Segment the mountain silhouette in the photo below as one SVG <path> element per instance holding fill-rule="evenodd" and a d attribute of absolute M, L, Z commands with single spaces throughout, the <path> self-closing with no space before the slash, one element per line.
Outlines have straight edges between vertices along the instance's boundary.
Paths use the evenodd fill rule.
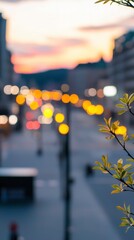
<path fill-rule="evenodd" d="M 63 83 L 67 83 L 68 69 L 53 69 L 55 70 L 50 70 L 43 72 L 28 74 L 21 74 L 21 77 L 23 81 L 23 83 L 29 87 L 36 87 L 42 90 L 45 89 L 49 90 L 56 89 L 60 89 L 60 88 Z"/>

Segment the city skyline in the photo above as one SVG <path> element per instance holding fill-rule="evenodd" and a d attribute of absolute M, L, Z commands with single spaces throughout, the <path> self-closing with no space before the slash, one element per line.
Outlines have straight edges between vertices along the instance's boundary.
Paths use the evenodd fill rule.
<path fill-rule="evenodd" d="M 0 0 L 0 11 L 7 20 L 7 34 L 6 36 L 8 49 L 13 53 L 12 60 L 16 72 L 21 73 L 28 73 L 44 71 L 49 69 L 62 68 L 73 68 L 79 63 L 98 61 L 101 56 L 107 61 L 110 61 L 112 57 L 113 40 L 118 37 L 128 30 L 132 29 L 134 17 L 132 9 L 127 8 L 114 4 L 112 6 L 100 4 L 95 4 L 95 1 L 83 0 L 77 0 L 70 1 L 64 0 L 42 0 L 38 1 L 34 0 L 24 1 L 25 0 L 17 1 Z"/>

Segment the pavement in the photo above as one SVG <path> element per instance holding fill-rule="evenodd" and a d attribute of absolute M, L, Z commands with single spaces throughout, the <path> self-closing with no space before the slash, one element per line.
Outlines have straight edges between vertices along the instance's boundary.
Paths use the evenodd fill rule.
<path fill-rule="evenodd" d="M 58 155 L 60 147 L 57 135 L 54 130 L 54 129 L 49 126 L 43 126 L 43 150 L 44 152 L 42 156 L 37 156 L 37 134 L 32 132 L 24 131 L 20 133 L 15 133 L 7 140 L 3 142 L 3 156 L 2 167 L 34 167 L 39 171 L 34 183 L 35 191 L 35 200 L 33 203 L 15 204 L 0 204 L 0 240 L 9 240 L 9 224 L 14 221 L 19 225 L 19 232 L 22 240 L 65 240 L 64 236 L 65 224 L 65 202 L 61 195 L 61 181 Z M 84 170 L 85 164 L 90 162 L 89 160 L 93 154 L 91 154 L 93 146 L 90 133 L 88 135 L 89 139 L 84 139 L 84 136 L 87 136 L 87 127 L 83 113 L 75 113 L 72 117 L 71 151 L 71 174 L 74 180 L 74 182 L 71 187 L 71 191 L 72 195 L 71 202 L 70 220 L 71 224 L 69 231 L 70 231 L 70 238 L 67 240 L 108 240 L 121 240 L 121 236 L 110 220 L 109 216 L 91 187 L 87 182 Z M 93 128 L 95 123 L 94 118 L 91 118 L 88 123 L 89 130 Z M 96 158 L 97 151 L 94 152 Z"/>

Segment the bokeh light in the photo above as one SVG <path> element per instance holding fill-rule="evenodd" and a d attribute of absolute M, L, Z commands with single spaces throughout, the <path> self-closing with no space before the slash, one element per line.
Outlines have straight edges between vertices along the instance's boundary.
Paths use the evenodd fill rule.
<path fill-rule="evenodd" d="M 8 121 L 8 117 L 5 115 L 0 115 L 0 124 L 3 125 L 7 123 Z"/>
<path fill-rule="evenodd" d="M 15 85 L 11 87 L 11 94 L 13 95 L 17 95 L 19 92 L 19 87 Z"/>
<path fill-rule="evenodd" d="M 83 109 L 86 111 L 87 109 L 91 104 L 92 103 L 88 100 L 84 100 L 82 104 Z"/>
<path fill-rule="evenodd" d="M 70 98 L 69 94 L 63 94 L 62 97 L 62 102 L 66 104 L 70 102 Z"/>
<path fill-rule="evenodd" d="M 23 105 L 25 102 L 25 97 L 21 94 L 20 94 L 16 96 L 16 101 L 19 105 Z"/>
<path fill-rule="evenodd" d="M 43 91 L 42 94 L 42 99 L 45 101 L 47 101 L 51 99 L 51 95 L 49 91 Z"/>
<path fill-rule="evenodd" d="M 68 84 L 62 84 L 61 87 L 62 92 L 68 92 L 70 88 Z"/>
<path fill-rule="evenodd" d="M 63 123 L 59 125 L 58 130 L 60 134 L 65 135 L 69 132 L 69 126 L 66 124 Z"/>
<path fill-rule="evenodd" d="M 96 90 L 95 88 L 90 88 L 88 91 L 89 96 L 93 97 L 96 96 L 97 91 Z"/>
<path fill-rule="evenodd" d="M 103 98 L 104 96 L 103 89 L 98 89 L 97 92 L 97 97 L 99 98 Z"/>
<path fill-rule="evenodd" d="M 22 86 L 20 89 L 20 94 L 24 95 L 25 97 L 28 93 L 29 94 L 30 91 L 28 87 L 26 86 Z"/>
<path fill-rule="evenodd" d="M 34 101 L 31 103 L 30 104 L 29 106 L 31 110 L 37 110 L 39 106 L 37 101 Z"/>
<path fill-rule="evenodd" d="M 127 131 L 127 128 L 124 126 L 120 126 L 115 130 L 115 134 L 120 135 L 126 135 Z"/>
<path fill-rule="evenodd" d="M 40 127 L 40 123 L 36 120 L 34 121 L 28 121 L 26 124 L 26 128 L 29 130 L 38 130 Z"/>
<path fill-rule="evenodd" d="M 73 104 L 77 104 L 79 100 L 79 98 L 77 94 L 71 94 L 70 98 L 70 102 Z"/>
<path fill-rule="evenodd" d="M 50 108 L 45 108 L 43 112 L 43 115 L 47 118 L 52 118 L 53 114 L 53 110 Z"/>
<path fill-rule="evenodd" d="M 47 124 L 48 125 L 52 123 L 53 122 L 53 118 L 47 118 L 44 116 L 40 115 L 39 117 L 38 115 L 38 122 L 41 124 Z"/>
<path fill-rule="evenodd" d="M 5 85 L 3 90 L 6 95 L 10 95 L 11 93 L 11 87 L 13 86 L 9 85 Z"/>
<path fill-rule="evenodd" d="M 51 99 L 55 101 L 60 101 L 62 97 L 62 95 L 61 91 L 60 91 L 54 90 L 56 91 L 52 91 L 52 94 Z"/>
<path fill-rule="evenodd" d="M 26 101 L 27 105 L 30 105 L 34 100 L 34 95 L 33 97 L 32 93 L 29 92 L 26 96 Z"/>
<path fill-rule="evenodd" d="M 96 105 L 96 114 L 99 115 L 103 114 L 104 110 L 104 107 L 101 105 Z"/>
<path fill-rule="evenodd" d="M 87 110 L 87 114 L 92 115 L 96 114 L 96 106 L 91 104 L 92 105 L 88 106 L 86 112 Z"/>
<path fill-rule="evenodd" d="M 105 86 L 103 89 L 104 95 L 108 97 L 111 97 L 116 95 L 117 93 L 117 88 L 116 87 L 111 85 L 112 86 Z"/>
<path fill-rule="evenodd" d="M 40 99 L 42 96 L 42 91 L 38 89 L 34 89 L 36 90 L 33 90 L 33 96 L 38 99 Z"/>
<path fill-rule="evenodd" d="M 9 122 L 11 125 L 15 125 L 18 121 L 18 119 L 16 115 L 10 115 L 9 118 Z"/>
<path fill-rule="evenodd" d="M 64 120 L 65 119 L 64 114 L 61 113 L 57 113 L 55 116 L 55 121 L 58 123 L 62 123 Z"/>

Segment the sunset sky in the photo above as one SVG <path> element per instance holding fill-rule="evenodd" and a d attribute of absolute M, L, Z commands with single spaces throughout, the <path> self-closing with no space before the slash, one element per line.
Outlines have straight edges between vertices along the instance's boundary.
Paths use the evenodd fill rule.
<path fill-rule="evenodd" d="M 91 62 L 98 60 L 102 57 L 109 62 L 112 56 L 113 40 L 134 26 L 134 13 L 132 9 L 114 4 L 111 5 L 107 4 L 95 4 L 95 0 L 0 0 L 0 11 L 7 20 L 7 47 L 13 52 L 12 61 L 15 67 L 15 71 L 19 73 L 27 73 L 43 71 L 45 70 L 59 68 L 74 68 L 78 63 Z"/>

